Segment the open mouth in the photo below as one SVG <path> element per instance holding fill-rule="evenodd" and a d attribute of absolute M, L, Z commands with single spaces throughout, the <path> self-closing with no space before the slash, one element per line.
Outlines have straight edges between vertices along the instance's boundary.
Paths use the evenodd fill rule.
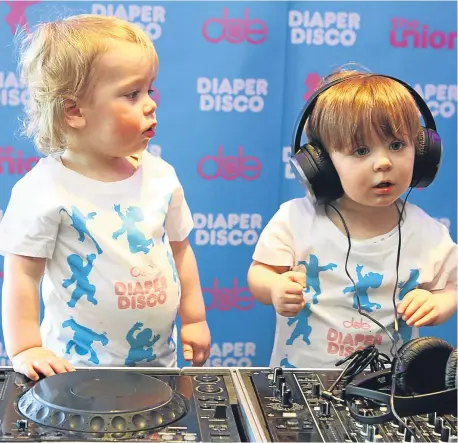
<path fill-rule="evenodd" d="M 375 186 L 375 188 L 381 189 L 390 187 L 391 185 L 392 187 L 392 183 L 390 182 L 385 181 L 383 182 L 382 182 Z"/>

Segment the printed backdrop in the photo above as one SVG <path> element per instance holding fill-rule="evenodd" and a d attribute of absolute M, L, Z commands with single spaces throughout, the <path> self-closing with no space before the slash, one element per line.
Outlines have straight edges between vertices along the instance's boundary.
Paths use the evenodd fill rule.
<path fill-rule="evenodd" d="M 190 239 L 196 253 L 213 341 L 209 364 L 233 366 L 268 365 L 273 340 L 274 310 L 255 302 L 247 288 L 246 274 L 259 233 L 282 202 L 304 192 L 293 178 L 288 162 L 293 127 L 298 113 L 321 77 L 341 65 L 354 62 L 372 71 L 399 77 L 412 85 L 424 97 L 434 114 L 444 147 L 444 159 L 438 179 L 428 189 L 411 192 L 410 200 L 447 225 L 456 242 L 457 88 L 457 6 L 455 2 L 317 2 L 131 2 L 62 2 L 9 0 L 0 3 L 0 218 L 7 205 L 13 184 L 35 165 L 38 155 L 32 143 L 19 135 L 19 122 L 28 91 L 18 81 L 14 38 L 17 28 L 27 30 L 37 22 L 82 13 L 114 15 L 135 23 L 144 28 L 156 45 L 161 65 L 157 81 L 158 123 L 157 135 L 148 149 L 174 165 L 182 182 L 194 217 L 195 227 Z M 456 317 L 443 326 L 423 329 L 422 334 L 441 336 L 456 345 Z M 1 364 L 8 363 L 1 341 Z"/>

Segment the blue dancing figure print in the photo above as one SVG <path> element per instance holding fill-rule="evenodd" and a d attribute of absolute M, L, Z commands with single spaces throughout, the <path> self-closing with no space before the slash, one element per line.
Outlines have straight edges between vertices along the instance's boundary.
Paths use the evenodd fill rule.
<path fill-rule="evenodd" d="M 290 337 L 286 342 L 286 345 L 292 345 L 297 338 L 302 335 L 302 339 L 307 345 L 311 345 L 309 338 L 312 328 L 308 323 L 308 318 L 312 314 L 311 309 L 311 304 L 307 302 L 305 306 L 296 317 L 290 318 L 288 320 L 288 326 L 290 326 L 297 322 L 297 323 Z"/>
<path fill-rule="evenodd" d="M 419 286 L 418 277 L 419 279 L 419 269 L 411 269 L 410 272 L 409 279 L 405 282 L 399 282 L 398 287 L 400 289 L 399 296 L 399 301 L 403 300 L 403 299 L 406 294 Z"/>
<path fill-rule="evenodd" d="M 139 207 L 129 206 L 126 211 L 125 216 L 121 211 L 119 203 L 118 205 L 114 205 L 114 209 L 122 221 L 122 228 L 116 231 L 112 235 L 113 239 L 117 240 L 122 234 L 127 233 L 127 239 L 131 253 L 135 253 L 142 252 L 146 254 L 150 251 L 150 246 L 154 246 L 154 242 L 153 239 L 146 239 L 145 235 L 139 229 L 136 224 L 144 220 L 143 213 Z"/>
<path fill-rule="evenodd" d="M 306 261 L 299 261 L 297 265 L 304 265 L 306 269 L 306 288 L 304 289 L 304 293 L 309 293 L 312 288 L 315 292 L 313 295 L 313 304 L 318 304 L 318 297 L 321 293 L 320 281 L 319 277 L 319 273 L 323 271 L 332 270 L 338 266 L 332 262 L 328 264 L 323 266 L 319 266 L 319 262 L 318 258 L 314 255 L 310 253 L 310 259 L 308 264 Z"/>
<path fill-rule="evenodd" d="M 100 334 L 93 331 L 89 328 L 79 325 L 72 317 L 62 323 L 62 328 L 70 327 L 74 332 L 73 339 L 69 340 L 65 352 L 68 355 L 74 346 L 76 354 L 83 356 L 89 353 L 90 355 L 89 361 L 95 364 L 99 364 L 99 359 L 92 345 L 94 341 L 99 342 L 105 347 L 109 341 L 105 333 Z"/>
<path fill-rule="evenodd" d="M 157 358 L 156 353 L 153 353 L 153 346 L 160 338 L 160 334 L 153 335 L 151 328 L 143 328 L 143 323 L 138 322 L 127 332 L 126 339 L 131 347 L 124 363 L 128 366 L 136 366 L 136 363 L 143 360 L 150 362 Z M 134 336 L 135 331 L 140 331 Z"/>
<path fill-rule="evenodd" d="M 296 366 L 290 363 L 286 354 L 285 356 L 280 362 L 280 366 L 286 368 L 296 368 Z"/>
<path fill-rule="evenodd" d="M 88 277 L 93 267 L 93 263 L 96 257 L 95 253 L 87 255 L 87 264 L 84 266 L 83 258 L 76 254 L 72 254 L 67 257 L 68 264 L 72 273 L 70 279 L 64 279 L 62 285 L 65 288 L 69 288 L 73 283 L 77 283 L 72 293 L 71 299 L 67 302 L 68 306 L 74 308 L 81 297 L 85 295 L 88 301 L 97 306 L 98 301 L 95 297 L 96 287 L 90 283 Z"/>
<path fill-rule="evenodd" d="M 70 214 L 65 208 L 61 208 L 59 212 L 65 212 L 69 216 L 72 221 L 71 225 L 77 232 L 79 236 L 78 239 L 82 243 L 86 237 L 90 238 L 94 244 L 99 255 L 103 252 L 102 249 L 95 239 L 89 231 L 87 227 L 87 220 L 93 220 L 97 213 L 95 212 L 91 212 L 86 216 L 77 208 L 74 206 L 72 206 L 72 213 Z"/>
<path fill-rule="evenodd" d="M 358 305 L 357 294 L 359 297 L 361 309 L 371 313 L 374 309 L 380 309 L 381 305 L 377 303 L 374 303 L 369 300 L 368 292 L 369 288 L 379 288 L 381 285 L 383 279 L 383 275 L 378 273 L 370 272 L 363 276 L 361 270 L 362 272 L 363 266 L 358 264 L 356 267 L 357 278 L 356 287 L 357 293 L 353 285 L 346 287 L 343 291 L 344 294 L 349 293 L 353 293 L 353 308 L 357 309 Z"/>

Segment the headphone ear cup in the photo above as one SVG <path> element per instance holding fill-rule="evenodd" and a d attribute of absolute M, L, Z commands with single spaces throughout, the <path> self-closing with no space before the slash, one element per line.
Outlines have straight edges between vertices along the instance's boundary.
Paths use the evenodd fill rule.
<path fill-rule="evenodd" d="M 440 136 L 436 131 L 422 127 L 418 137 L 418 141 L 416 145 L 415 155 L 412 179 L 410 187 L 424 188 L 430 185 L 434 180 L 440 167 L 442 155 L 442 144 Z"/>
<path fill-rule="evenodd" d="M 396 379 L 397 386 L 401 392 L 408 395 L 413 394 L 422 394 L 445 390 L 445 385 L 444 374 L 450 354 L 452 350 L 452 346 L 443 340 L 435 337 L 423 337 L 406 342 L 398 351 L 399 359 L 395 359 L 393 363 L 393 375 Z"/>
<path fill-rule="evenodd" d="M 300 182 L 306 186 L 314 200 L 319 204 L 325 204 L 338 198 L 343 194 L 343 189 L 339 177 L 332 161 L 326 150 L 321 147 L 317 142 L 305 144 L 292 158 L 291 164 L 294 172 Z"/>
<path fill-rule="evenodd" d="M 454 349 L 450 354 L 446 364 L 445 377 L 445 389 L 453 389 L 458 388 L 457 365 L 458 350 Z"/>

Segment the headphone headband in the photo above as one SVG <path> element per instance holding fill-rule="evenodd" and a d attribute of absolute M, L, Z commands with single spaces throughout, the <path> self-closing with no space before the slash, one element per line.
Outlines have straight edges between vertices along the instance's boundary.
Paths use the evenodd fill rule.
<path fill-rule="evenodd" d="M 338 84 L 350 79 L 368 77 L 381 77 L 393 80 L 402 85 L 410 92 L 416 103 L 424 120 L 426 128 L 436 131 L 436 126 L 433 115 L 423 99 L 417 91 L 408 84 L 401 80 L 391 76 L 376 74 L 368 74 L 360 73 L 362 74 L 349 77 L 340 78 L 332 81 L 322 86 L 316 91 L 312 95 L 304 106 L 296 123 L 293 138 L 292 149 L 294 154 L 300 150 L 302 133 L 308 118 L 312 113 L 320 94 Z"/>

